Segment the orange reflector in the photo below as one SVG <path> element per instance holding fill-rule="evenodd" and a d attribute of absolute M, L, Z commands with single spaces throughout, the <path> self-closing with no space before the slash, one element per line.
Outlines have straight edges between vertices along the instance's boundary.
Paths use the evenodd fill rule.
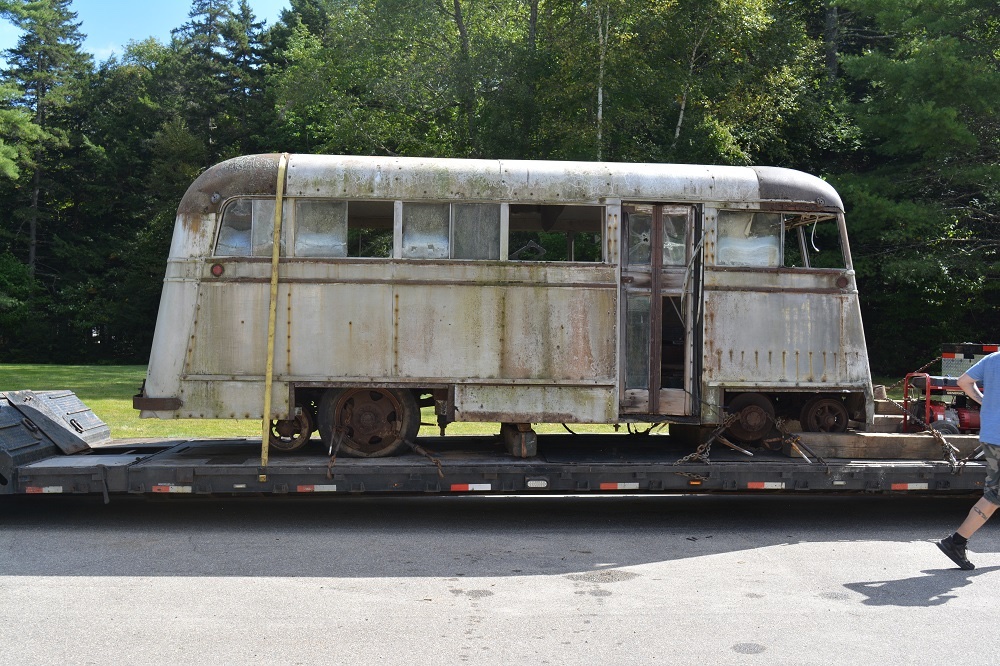
<path fill-rule="evenodd" d="M 928 490 L 929 487 L 928 483 L 892 483 L 890 487 L 894 491 L 917 490 Z"/>
<path fill-rule="evenodd" d="M 785 482 L 748 482 L 747 487 L 749 489 L 773 490 L 784 489 L 785 487 Z"/>

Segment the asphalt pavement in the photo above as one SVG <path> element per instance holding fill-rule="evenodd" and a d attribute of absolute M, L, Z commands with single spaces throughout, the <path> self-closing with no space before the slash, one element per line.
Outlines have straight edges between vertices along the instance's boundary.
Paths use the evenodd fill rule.
<path fill-rule="evenodd" d="M 0 498 L 0 653 L 5 664 L 584 664 L 830 664 L 981 664 L 998 642 L 988 623 L 1000 580 L 1000 524 L 986 526 L 969 545 L 975 571 L 959 571 L 931 542 L 955 529 L 974 500 L 967 498 L 731 496 L 596 497 L 429 497 L 401 498 L 115 499 L 107 506 L 91 498 Z"/>

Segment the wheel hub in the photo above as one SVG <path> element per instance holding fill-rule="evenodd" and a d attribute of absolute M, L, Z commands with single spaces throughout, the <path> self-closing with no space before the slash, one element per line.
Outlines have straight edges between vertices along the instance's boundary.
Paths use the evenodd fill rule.
<path fill-rule="evenodd" d="M 391 395 L 375 390 L 369 391 L 358 391 L 352 394 L 348 400 L 343 403 L 342 420 L 348 435 L 358 446 L 367 449 L 382 443 L 384 439 L 391 439 L 395 437 L 399 428 L 398 414 L 399 406 Z"/>
<path fill-rule="evenodd" d="M 755 432 L 763 430 L 767 426 L 768 420 L 767 413 L 760 407 L 756 405 L 752 405 L 747 407 L 740 412 L 740 422 L 747 430 Z"/>

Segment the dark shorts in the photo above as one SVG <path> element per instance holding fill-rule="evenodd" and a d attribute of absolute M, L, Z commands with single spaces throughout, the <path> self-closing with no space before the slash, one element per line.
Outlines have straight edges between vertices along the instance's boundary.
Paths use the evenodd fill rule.
<path fill-rule="evenodd" d="M 985 483 L 983 497 L 993 504 L 1000 506 L 1000 446 L 983 443 L 984 458 L 987 468 L 987 475 Z"/>

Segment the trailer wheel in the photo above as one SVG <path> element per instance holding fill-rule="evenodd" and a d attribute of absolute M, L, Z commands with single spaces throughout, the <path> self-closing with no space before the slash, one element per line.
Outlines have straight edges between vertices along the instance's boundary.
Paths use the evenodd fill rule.
<path fill-rule="evenodd" d="M 847 430 L 849 422 L 849 414 L 847 408 L 841 400 L 833 398 L 817 398 L 805 403 L 800 416 L 800 423 L 803 430 L 809 432 L 843 433 Z"/>
<path fill-rule="evenodd" d="M 312 421 L 307 411 L 304 409 L 292 419 L 271 420 L 269 444 L 271 449 L 281 452 L 292 452 L 301 448 L 309 441 L 313 428 Z"/>
<path fill-rule="evenodd" d="M 744 442 L 751 442 L 763 438 L 773 427 L 775 414 L 774 407 L 770 400 L 764 395 L 756 393 L 744 393 L 733 398 L 727 406 L 726 411 L 730 414 L 738 414 L 737 420 L 729 426 L 728 431 L 732 436 Z"/>
<path fill-rule="evenodd" d="M 350 388 L 346 389 L 329 389 L 323 394 L 319 407 L 319 429 L 324 442 L 332 443 L 343 454 L 355 457 L 382 457 L 394 455 L 406 446 L 406 442 L 414 439 L 420 424 L 420 413 L 412 391 L 381 388 Z"/>

